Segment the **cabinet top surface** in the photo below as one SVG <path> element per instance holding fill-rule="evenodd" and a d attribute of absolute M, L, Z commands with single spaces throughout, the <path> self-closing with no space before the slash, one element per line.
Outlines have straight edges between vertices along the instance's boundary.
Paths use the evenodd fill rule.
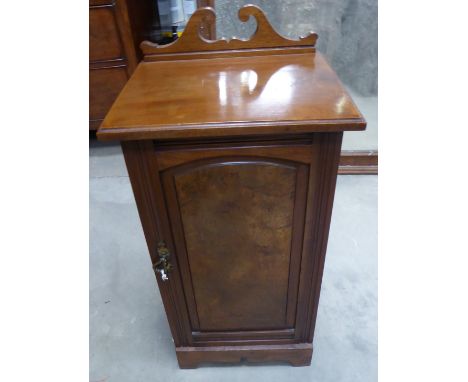
<path fill-rule="evenodd" d="M 366 122 L 332 69 L 319 53 L 309 53 L 167 61 L 141 62 L 124 88 L 104 120 L 98 133 L 99 139 L 132 139 L 173 138 L 254 134 L 282 134 L 296 132 L 363 130 Z"/>

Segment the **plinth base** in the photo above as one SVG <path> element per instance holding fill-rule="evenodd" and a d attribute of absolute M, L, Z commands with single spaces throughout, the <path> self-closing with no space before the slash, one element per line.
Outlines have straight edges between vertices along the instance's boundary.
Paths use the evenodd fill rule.
<path fill-rule="evenodd" d="M 308 343 L 300 344 L 274 345 L 227 346 L 211 347 L 177 347 L 176 352 L 179 365 L 182 369 L 195 368 L 203 363 L 239 363 L 244 362 L 248 363 L 269 362 L 288 362 L 293 366 L 309 366 L 311 362 L 312 352 L 312 344 Z"/>

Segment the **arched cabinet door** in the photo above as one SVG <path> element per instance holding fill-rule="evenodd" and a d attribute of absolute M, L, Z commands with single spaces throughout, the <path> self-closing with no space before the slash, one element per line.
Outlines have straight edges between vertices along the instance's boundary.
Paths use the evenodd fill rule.
<path fill-rule="evenodd" d="M 190 296 L 192 328 L 198 331 L 236 331 L 293 328 L 295 316 L 295 291 L 291 296 L 288 305 L 288 290 L 297 291 L 297 283 L 290 277 L 290 264 L 291 256 L 299 256 L 298 250 L 291 254 L 293 234 L 294 228 L 294 206 L 304 202 L 305 190 L 296 190 L 297 177 L 307 177 L 304 165 L 284 162 L 268 158 L 242 157 L 226 157 L 222 156 L 189 163 L 164 172 L 162 177 L 172 228 L 176 238 L 175 243 L 180 268 L 186 267 L 186 272 L 192 280 L 184 286 L 185 294 Z M 297 269 L 291 271 L 297 273 Z"/>
<path fill-rule="evenodd" d="M 177 305 L 179 328 L 185 346 L 216 344 L 222 345 L 243 344 L 275 344 L 304 342 L 307 330 L 307 312 L 297 306 L 306 306 L 311 297 L 302 271 L 313 261 L 313 254 L 306 253 L 311 244 L 312 222 L 306 217 L 312 215 L 317 181 L 320 172 L 318 145 L 310 141 L 253 144 L 169 145 L 154 145 L 152 170 L 158 185 L 159 198 L 164 201 L 165 213 L 157 212 L 166 229 L 163 238 L 171 252 L 173 269 L 169 273 L 170 282 L 164 285 L 175 290 L 172 302 Z"/>

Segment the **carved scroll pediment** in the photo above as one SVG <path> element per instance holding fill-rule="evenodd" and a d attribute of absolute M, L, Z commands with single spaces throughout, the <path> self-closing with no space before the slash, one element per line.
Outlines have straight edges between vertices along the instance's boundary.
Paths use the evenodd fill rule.
<path fill-rule="evenodd" d="M 183 53 L 206 52 L 251 49 L 263 49 L 297 47 L 314 47 L 318 37 L 317 34 L 312 32 L 308 35 L 297 40 L 288 39 L 278 34 L 269 22 L 261 8 L 254 5 L 246 5 L 238 11 L 239 19 L 243 22 L 247 22 L 252 15 L 256 20 L 257 26 L 255 31 L 250 39 L 240 39 L 234 38 L 230 39 L 208 40 L 200 35 L 200 25 L 216 22 L 216 14 L 214 9 L 210 7 L 199 8 L 191 17 L 186 26 L 185 30 L 180 38 L 174 42 L 166 45 L 160 45 L 147 41 L 141 42 L 141 48 L 145 55 Z"/>

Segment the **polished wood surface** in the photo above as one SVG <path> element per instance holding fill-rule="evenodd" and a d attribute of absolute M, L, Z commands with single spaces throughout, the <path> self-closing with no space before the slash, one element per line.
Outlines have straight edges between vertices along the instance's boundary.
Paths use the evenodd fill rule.
<path fill-rule="evenodd" d="M 298 41 L 286 39 L 276 33 L 267 21 L 262 21 L 250 40 L 208 41 L 200 36 L 197 28 L 207 15 L 213 15 L 212 8 L 201 8 L 194 13 L 189 23 L 191 29 L 172 45 L 160 46 L 143 43 L 147 48 L 148 57 L 153 57 L 153 61 L 140 63 L 132 78 L 121 93 L 105 119 L 98 134 L 101 139 L 116 139 L 125 140 L 138 139 L 221 136 L 255 134 L 275 134 L 299 132 L 361 130 L 365 129 L 365 121 L 337 77 L 324 58 L 313 48 L 316 38 L 315 34 Z M 266 20 L 260 9 L 254 6 L 245 6 L 240 11 L 241 15 L 253 14 L 259 20 Z M 178 48 L 195 55 L 167 61 L 166 51 L 172 58 Z M 229 55 L 218 59 L 219 48 L 213 49 L 213 44 L 220 44 Z M 272 46 L 267 36 L 272 36 L 271 41 L 282 41 L 282 48 Z M 210 54 L 200 58 L 194 50 L 194 42 L 199 52 Z M 297 51 L 298 46 L 307 50 Z"/>
<path fill-rule="evenodd" d="M 154 18 L 158 11 L 154 0 L 91 0 L 89 11 L 89 34 L 90 86 L 90 130 L 96 130 L 102 122 L 106 114 L 119 93 L 143 56 L 139 45 L 147 36 L 153 27 Z M 203 22 L 201 34 L 207 38 L 214 38 L 215 32 L 215 25 L 208 20 Z M 214 0 L 198 1 L 199 6 L 207 6 L 214 7 Z M 121 75 L 126 72 L 125 81 L 121 81 Z M 116 68 L 115 73 L 111 74 L 112 68 Z"/>
<path fill-rule="evenodd" d="M 296 328 L 296 315 L 297 293 L 303 231 L 304 207 L 306 203 L 306 184 L 316 178 L 317 170 L 313 171 L 310 181 L 308 166 L 317 166 L 316 148 L 310 139 L 303 140 L 239 143 L 230 143 L 178 145 L 158 145 L 156 149 L 159 172 L 162 171 L 162 180 L 177 251 L 180 255 L 179 266 L 184 276 L 183 281 L 193 331 L 247 330 Z M 263 340 L 279 336 L 279 332 L 262 333 Z M 206 341 L 211 338 L 196 333 L 194 340 Z M 242 336 L 243 340 L 254 338 L 257 334 L 251 332 Z M 280 334 L 286 338 L 294 338 L 294 331 Z M 218 333 L 214 337 L 226 337 Z"/>
<path fill-rule="evenodd" d="M 172 45 L 170 53 L 160 53 L 165 49 L 152 46 L 147 61 L 140 64 L 109 112 L 98 133 L 99 139 L 120 139 L 154 269 L 171 330 L 180 367 L 189 368 L 207 362 L 250 362 L 285 361 L 297 366 L 310 365 L 313 338 L 330 223 L 343 131 L 365 129 L 365 121 L 329 66 L 311 45 L 295 45 L 283 40 L 285 46 L 277 48 L 264 42 L 278 37 L 276 32 L 267 28 L 267 34 L 251 43 L 236 42 L 232 49 L 221 51 L 205 49 L 211 42 L 201 40 L 200 51 L 178 52 Z M 212 14 L 212 10 L 198 10 L 193 20 L 203 24 L 203 15 Z M 170 265 L 161 272 L 161 252 Z M 249 6 L 245 12 L 260 12 Z"/>
<path fill-rule="evenodd" d="M 179 250 L 187 257 L 188 272 L 191 276 L 191 282 L 186 288 L 193 287 L 193 291 L 197 314 L 192 319 L 192 325 L 198 331 L 235 330 L 251 330 L 269 328 L 285 328 L 294 324 L 295 306 L 291 305 L 291 319 L 287 322 L 289 268 L 291 253 L 294 201 L 298 168 L 292 164 L 254 157 L 232 157 L 232 159 L 220 159 L 198 160 L 194 166 L 190 161 L 188 166 L 178 167 L 176 173 L 167 170 L 163 176 L 170 211 L 176 216 L 180 215 L 180 227 L 174 227 L 177 236 L 185 239 L 186 247 Z M 264 211 L 269 211 L 268 219 L 264 216 Z M 270 150 L 270 156 L 274 156 L 274 150 Z"/>
<path fill-rule="evenodd" d="M 123 141 L 122 146 L 153 263 L 157 262 L 156 244 L 162 239 L 166 242 L 172 256 L 173 269 L 165 282 L 157 278 L 176 347 L 180 367 L 194 367 L 203 362 L 264 361 L 287 361 L 294 365 L 310 364 L 311 346 L 327 239 L 342 133 L 316 134 L 277 139 L 273 136 L 260 139 L 245 137 L 238 141 L 227 139 L 213 141 Z"/>
<path fill-rule="evenodd" d="M 181 218 L 184 229 L 187 253 L 199 320 L 199 330 L 249 330 L 286 327 L 286 315 L 292 219 L 296 172 L 293 166 L 243 159 L 219 160 L 198 163 L 197 167 L 176 175 L 174 181 L 180 207 Z M 265 219 L 264 210 L 269 211 L 269 220 Z"/>
<path fill-rule="evenodd" d="M 296 132 L 362 130 L 366 127 L 364 119 L 328 64 L 319 53 L 305 54 L 275 55 L 203 60 L 189 60 L 165 62 L 150 62 L 140 63 L 131 81 L 125 87 L 105 119 L 98 134 L 101 139 L 123 139 L 174 138 L 185 136 L 212 136 Z"/>

